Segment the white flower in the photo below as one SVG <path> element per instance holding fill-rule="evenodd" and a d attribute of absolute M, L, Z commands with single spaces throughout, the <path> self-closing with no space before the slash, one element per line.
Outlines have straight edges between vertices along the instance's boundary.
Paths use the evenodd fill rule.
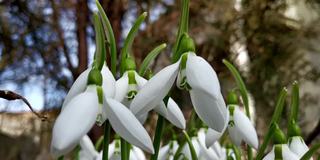
<path fill-rule="evenodd" d="M 121 154 L 120 143 L 121 143 L 119 139 L 115 139 L 109 146 L 108 159 L 113 160 L 121 160 Z M 130 153 L 129 160 L 146 160 L 146 158 L 142 150 L 135 146 L 132 146 L 131 150 L 130 148 Z"/>
<path fill-rule="evenodd" d="M 142 77 L 133 70 L 130 70 L 125 72 L 121 78 L 116 82 L 116 90 L 115 99 L 124 104 L 124 105 L 129 107 L 131 103 L 131 101 L 135 95 L 135 94 L 139 92 L 147 82 L 147 80 Z M 178 127 L 178 128 L 185 129 L 185 119 L 182 112 L 179 107 L 174 101 L 173 99 L 169 98 L 167 108 L 162 100 L 154 109 L 155 111 L 164 117 L 170 122 L 174 125 Z M 141 115 L 136 115 L 141 123 L 143 124 L 147 118 L 148 112 L 145 113 Z"/>
<path fill-rule="evenodd" d="M 200 129 L 197 134 L 198 134 L 198 140 L 200 148 L 200 152 L 198 156 L 200 158 L 198 159 L 210 160 L 208 159 L 213 160 L 220 160 L 220 159 L 216 152 L 211 147 L 207 148 L 205 142 L 205 135 L 206 137 L 205 131 L 204 129 Z"/>
<path fill-rule="evenodd" d="M 114 131 L 127 141 L 132 144 L 140 147 L 148 152 L 152 153 L 154 152 L 152 142 L 147 132 L 129 109 L 128 109 L 121 103 L 109 98 L 114 87 L 112 84 L 102 84 L 103 90 L 99 89 L 99 86 L 93 85 L 88 85 L 84 91 L 82 91 L 82 80 L 79 80 L 72 88 L 74 89 L 67 94 L 69 95 L 66 103 L 60 114 L 57 118 L 53 128 L 51 148 L 52 154 L 56 157 L 63 155 L 69 152 L 78 144 L 80 140 L 92 127 L 97 120 L 100 125 L 108 118 Z M 104 101 L 99 103 L 98 93 L 101 93 L 100 101 Z M 110 82 L 113 80 L 106 80 L 103 82 Z M 104 92 L 110 89 L 110 93 Z"/>
<path fill-rule="evenodd" d="M 278 159 L 289 160 L 299 160 L 298 156 L 292 152 L 290 150 L 287 144 L 277 144 L 273 146 L 272 151 L 267 154 L 263 159 L 264 160 L 274 160 Z M 276 155 L 276 153 L 280 153 L 280 155 Z M 278 151 L 275 151 L 276 150 Z"/>
<path fill-rule="evenodd" d="M 196 112 L 201 119 L 211 128 L 218 132 L 222 132 L 228 122 L 226 106 L 220 91 L 220 85 L 216 74 L 210 65 L 202 58 L 189 51 L 183 55 L 178 62 L 168 66 L 163 69 L 154 76 L 148 82 L 138 93 L 131 103 L 130 108 L 135 115 L 141 115 L 146 113 L 156 107 L 163 99 L 167 94 L 174 83 L 175 79 L 177 78 L 178 87 L 188 89 Z"/>
<path fill-rule="evenodd" d="M 91 67 L 90 67 L 83 72 L 82 72 L 74 82 L 67 94 L 65 98 L 62 106 L 62 110 L 64 109 L 66 105 L 72 98 L 81 93 L 85 91 L 87 87 L 87 82 L 89 73 L 91 69 Z M 116 82 L 112 74 L 109 69 L 106 65 L 104 65 L 101 71 L 101 72 L 103 79 L 102 87 L 106 96 L 109 97 L 114 97 L 115 91 L 115 84 Z"/>
<path fill-rule="evenodd" d="M 160 148 L 159 153 L 158 160 L 173 160 L 175 154 L 179 146 L 177 141 L 173 140 L 174 141 L 171 141 L 166 145 Z"/>
<path fill-rule="evenodd" d="M 300 158 L 309 150 L 308 146 L 306 145 L 302 137 L 298 136 L 294 136 L 294 137 L 289 138 L 288 145 L 290 150 L 294 153 Z M 312 158 L 310 159 L 312 160 Z"/>
<path fill-rule="evenodd" d="M 228 108 L 230 115 L 230 117 L 228 125 L 228 131 L 232 142 L 237 145 L 240 146 L 241 142 L 244 141 L 252 147 L 256 149 L 258 149 L 258 139 L 256 131 L 253 125 L 249 119 L 239 108 L 239 106 L 235 105 L 229 105 Z"/>
<path fill-rule="evenodd" d="M 227 127 L 227 125 L 225 125 L 225 127 L 222 132 L 218 132 L 210 128 L 208 128 L 208 130 L 205 136 L 205 143 L 207 148 L 208 148 L 217 142 L 217 141 L 223 134 Z M 227 119 L 229 119 L 229 113 L 227 116 Z"/>
<path fill-rule="evenodd" d="M 80 144 L 81 150 L 79 152 L 79 156 L 80 160 L 98 160 L 102 159 L 102 154 L 100 154 L 96 151 L 94 146 L 92 142 L 88 136 L 86 135 L 80 140 Z"/>

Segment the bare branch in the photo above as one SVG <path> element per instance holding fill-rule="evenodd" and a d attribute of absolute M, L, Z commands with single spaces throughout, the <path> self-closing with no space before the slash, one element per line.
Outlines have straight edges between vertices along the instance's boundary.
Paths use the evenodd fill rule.
<path fill-rule="evenodd" d="M 15 100 L 22 100 L 29 108 L 35 115 L 43 121 L 48 121 L 47 117 L 44 115 L 42 115 L 38 113 L 34 110 L 30 104 L 27 99 L 20 95 L 12 91 L 6 90 L 0 90 L 0 98 L 2 98 L 10 101 Z"/>

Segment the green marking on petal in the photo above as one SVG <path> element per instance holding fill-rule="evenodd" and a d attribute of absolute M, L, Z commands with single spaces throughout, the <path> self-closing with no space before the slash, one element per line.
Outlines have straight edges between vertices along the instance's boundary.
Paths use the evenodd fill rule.
<path fill-rule="evenodd" d="M 283 160 L 282 153 L 282 145 L 281 144 L 277 144 L 276 146 L 275 144 L 274 152 L 275 156 L 275 160 Z"/>
<path fill-rule="evenodd" d="M 128 92 L 127 96 L 128 100 L 133 100 L 137 93 L 137 91 L 136 90 L 132 90 Z"/>

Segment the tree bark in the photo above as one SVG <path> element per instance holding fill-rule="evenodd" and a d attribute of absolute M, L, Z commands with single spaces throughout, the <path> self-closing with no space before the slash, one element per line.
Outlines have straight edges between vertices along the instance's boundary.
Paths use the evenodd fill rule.
<path fill-rule="evenodd" d="M 77 0 L 76 7 L 76 23 L 77 28 L 76 29 L 78 45 L 78 66 L 76 75 L 74 75 L 74 77 L 78 77 L 78 75 L 84 71 L 87 67 L 88 63 L 88 53 L 87 38 L 87 34 L 86 30 L 87 24 L 89 20 L 88 15 L 88 11 L 87 0 Z"/>

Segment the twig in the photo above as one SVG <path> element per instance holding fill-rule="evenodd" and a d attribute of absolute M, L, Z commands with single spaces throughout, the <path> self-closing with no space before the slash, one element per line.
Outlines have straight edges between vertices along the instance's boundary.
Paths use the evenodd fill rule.
<path fill-rule="evenodd" d="M 22 100 L 29 108 L 35 115 L 43 121 L 47 121 L 47 117 L 44 115 L 42 115 L 38 113 L 34 110 L 30 104 L 27 99 L 20 95 L 12 91 L 6 90 L 0 90 L 0 98 L 2 98 L 10 101 L 15 100 Z"/>
<path fill-rule="evenodd" d="M 305 141 L 307 145 L 311 144 L 314 139 L 320 134 L 320 119 L 317 124 L 317 125 L 313 130 L 307 137 Z"/>

